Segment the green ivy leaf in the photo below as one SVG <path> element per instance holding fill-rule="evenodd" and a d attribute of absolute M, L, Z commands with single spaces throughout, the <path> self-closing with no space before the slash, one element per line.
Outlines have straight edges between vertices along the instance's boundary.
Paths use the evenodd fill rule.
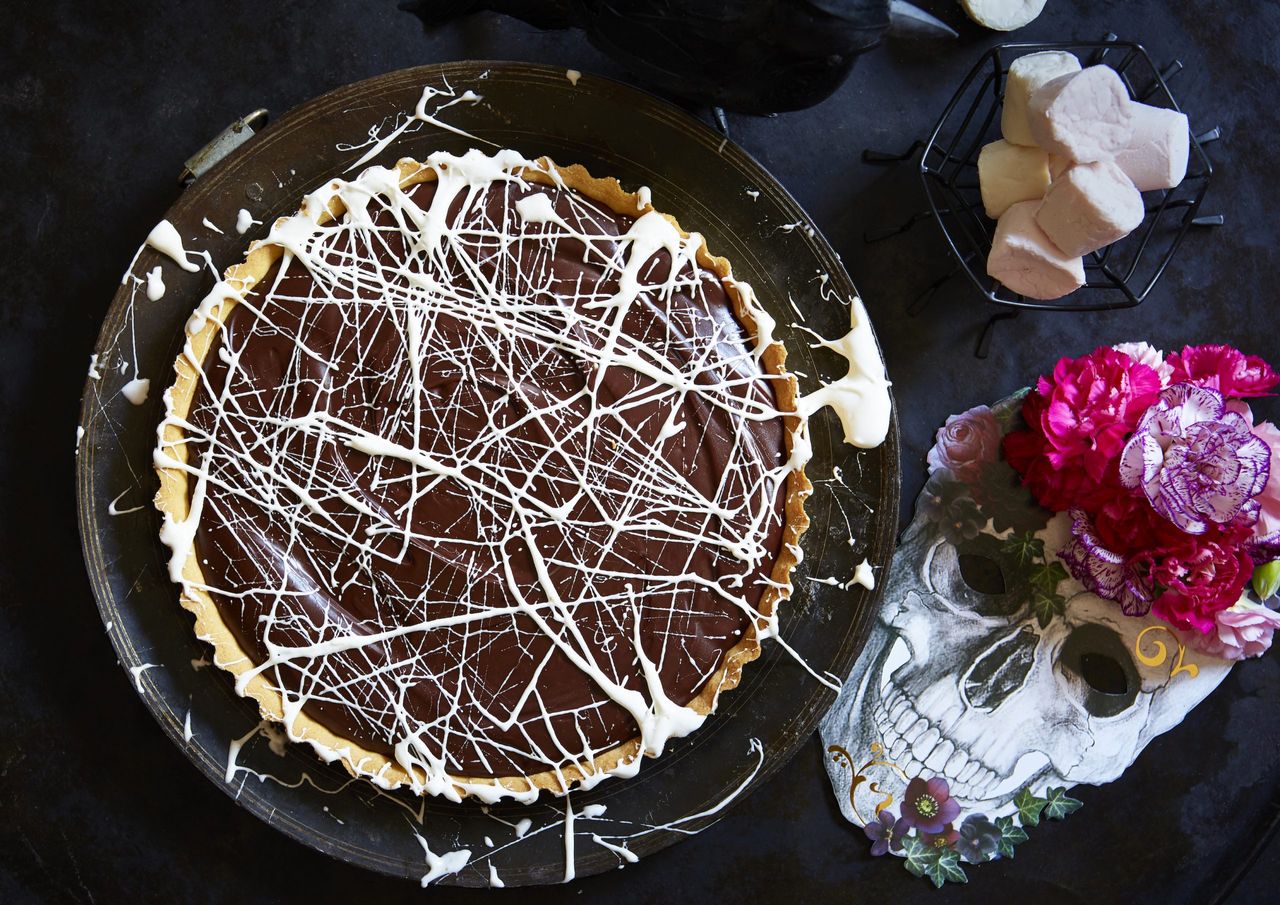
<path fill-rule="evenodd" d="M 1012 817 L 1000 817 L 994 821 L 1001 834 L 997 850 L 1000 857 L 1013 858 L 1015 851 L 1015 846 L 1028 840 L 1028 835 L 1022 827 L 1015 823 Z"/>
<path fill-rule="evenodd" d="M 967 883 L 967 877 L 960 865 L 958 853 L 952 848 L 933 846 L 935 854 L 931 860 L 930 867 L 927 875 L 937 888 L 942 887 L 946 882 L 961 883 Z"/>
<path fill-rule="evenodd" d="M 1037 589 L 1032 591 L 1030 602 L 1032 611 L 1036 617 L 1039 624 L 1042 629 L 1046 628 L 1055 617 L 1063 615 L 1065 608 L 1065 598 L 1055 593 L 1047 593 Z"/>
<path fill-rule="evenodd" d="M 1037 538 L 1033 532 L 1024 532 L 1019 534 L 1013 534 L 1004 543 L 1002 547 L 1003 552 L 1010 554 L 1019 569 L 1027 569 L 1035 563 L 1044 559 L 1044 539 Z"/>
<path fill-rule="evenodd" d="M 1055 595 L 1059 584 L 1068 578 L 1067 571 L 1061 562 L 1055 561 L 1051 563 L 1044 563 L 1032 569 L 1029 575 L 1030 583 L 1033 588 L 1042 592 L 1046 595 Z"/>
<path fill-rule="evenodd" d="M 1034 827 L 1039 824 L 1041 813 L 1049 801 L 1034 795 L 1029 787 L 1021 790 L 1014 797 L 1013 802 L 1018 811 L 1020 821 L 1023 827 Z"/>
<path fill-rule="evenodd" d="M 1082 802 L 1066 795 L 1065 787 L 1049 788 L 1046 793 L 1047 797 L 1043 815 L 1047 819 L 1060 820 L 1082 807 Z"/>
<path fill-rule="evenodd" d="M 925 876 L 928 869 L 928 859 L 931 847 L 925 844 L 916 834 L 912 833 L 902 839 L 905 860 L 904 865 L 909 872 L 918 877 Z"/>
<path fill-rule="evenodd" d="M 905 856 L 904 867 L 915 876 L 928 878 L 938 889 L 948 882 L 967 883 L 967 877 L 960 865 L 958 853 L 952 847 L 928 845 L 914 833 L 902 839 Z"/>

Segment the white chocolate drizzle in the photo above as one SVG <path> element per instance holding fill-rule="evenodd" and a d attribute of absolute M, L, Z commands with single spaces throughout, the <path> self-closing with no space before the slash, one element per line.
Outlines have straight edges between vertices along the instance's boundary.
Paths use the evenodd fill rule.
<path fill-rule="evenodd" d="M 789 415 L 730 392 L 724 380 L 737 378 L 719 362 L 703 370 L 698 353 L 683 367 L 637 345 L 615 327 L 641 293 L 702 292 L 694 260 L 701 237 L 685 237 L 659 213 L 642 213 L 618 241 L 622 253 L 594 264 L 618 270 L 620 294 L 588 302 L 600 320 L 582 319 L 573 327 L 603 337 L 603 351 L 566 333 L 547 331 L 534 316 L 541 302 L 536 272 L 519 296 L 492 285 L 477 266 L 465 267 L 473 285 L 442 285 L 422 262 L 465 251 L 461 235 L 491 234 L 498 254 L 531 231 L 551 249 L 557 241 L 579 241 L 590 255 L 596 238 L 555 213 L 543 194 L 523 197 L 501 221 L 489 222 L 474 200 L 490 190 L 528 188 L 520 172 L 539 165 L 510 150 L 489 156 L 474 150 L 461 157 L 439 153 L 427 160 L 439 183 L 429 207 L 420 209 L 400 187 L 397 170 L 372 166 L 353 181 L 334 180 L 306 198 L 301 213 L 275 222 L 267 239 L 286 250 L 281 272 L 294 263 L 305 269 L 316 285 L 308 306 L 354 308 L 345 287 L 359 286 L 363 307 L 381 309 L 403 326 L 402 363 L 415 393 L 435 333 L 434 319 L 446 315 L 476 324 L 476 342 L 515 336 L 525 347 L 602 360 L 598 368 L 628 368 L 652 381 L 675 415 L 680 401 L 694 394 L 738 423 L 738 456 L 755 456 L 743 446 L 746 424 Z M 531 600 L 509 579 L 501 606 L 477 597 L 473 616 L 446 624 L 433 621 L 425 598 L 420 622 L 353 632 L 346 624 L 324 625 L 313 644 L 293 645 L 274 640 L 270 624 L 301 618 L 289 610 L 289 595 L 264 587 L 275 599 L 262 637 L 268 657 L 236 680 L 241 694 L 254 676 L 267 675 L 282 694 L 288 738 L 309 743 L 328 761 L 342 755 L 295 730 L 295 720 L 308 700 L 347 701 L 354 691 L 325 668 L 325 660 L 449 626 L 465 650 L 476 643 L 472 626 L 507 612 L 525 615 L 599 690 L 633 717 L 644 753 L 659 755 L 669 740 L 695 731 L 706 717 L 671 700 L 640 638 L 637 602 L 623 602 L 619 615 L 635 627 L 633 643 L 645 686 L 627 687 L 612 674 L 554 585 L 532 531 L 539 524 L 573 535 L 568 508 L 528 501 L 512 477 L 496 473 L 490 486 L 473 488 L 480 508 L 495 485 L 516 515 L 508 536 L 522 539 L 539 570 L 542 600 Z M 301 435 L 367 455 L 370 468 L 407 467 L 415 495 L 444 480 L 468 482 L 465 453 L 446 460 L 394 439 L 394 424 L 378 434 L 319 410 L 299 417 L 269 419 L 252 438 L 196 433 L 194 425 L 176 415 L 168 392 L 160 436 L 170 424 L 204 445 L 202 458 L 182 463 L 161 444 L 154 455 L 157 466 L 185 471 L 191 484 L 191 510 L 184 521 L 166 513 L 160 537 L 171 548 L 170 578 L 181 583 L 209 488 L 234 489 L 289 524 L 301 521 L 339 540 L 367 563 L 371 580 L 385 547 L 375 544 L 374 534 L 402 538 L 402 549 L 442 540 L 413 536 L 408 517 L 382 516 L 357 499 L 340 477 L 314 469 L 305 488 L 249 455 L 244 444 L 276 444 L 274 456 L 284 456 L 286 437 Z M 741 562 L 746 575 L 773 556 L 762 544 L 776 511 L 759 501 L 774 499 L 790 473 L 808 461 L 807 418 L 824 405 L 836 409 L 849 443 L 866 448 L 881 441 L 887 429 L 888 388 L 862 304 L 854 299 L 849 335 L 825 346 L 849 358 L 849 374 L 800 399 L 801 428 L 793 434 L 793 456 L 753 477 L 735 459 L 726 470 L 718 497 L 708 499 L 676 475 L 665 472 L 662 457 L 631 463 L 636 485 L 612 524 L 613 531 L 662 536 L 678 519 L 643 515 L 648 499 L 696 513 L 715 512 L 695 540 Z M 408 773 L 412 789 L 457 800 L 464 791 L 484 802 L 509 797 L 532 802 L 538 791 L 461 781 L 450 775 L 437 733 L 466 736 L 476 730 L 445 718 L 439 726 L 425 726 L 398 706 L 376 718 L 395 737 L 394 758 Z M 732 581 L 710 586 L 758 625 L 760 638 L 774 638 L 822 683 L 834 688 L 833 677 L 817 675 L 778 637 L 776 613 L 766 616 L 750 607 Z M 316 500 L 341 500 L 361 514 L 381 519 L 367 536 L 345 535 Z M 399 238 L 415 257 L 406 264 L 385 265 L 368 252 L 386 241 L 374 211 L 390 212 Z M 556 771 L 591 761 L 598 751 L 566 748 L 520 751 Z M 752 356 L 773 342 L 774 324 L 744 283 L 737 283 L 758 331 Z M 372 146 L 361 162 L 374 157 L 413 122 L 438 122 L 425 106 L 440 91 L 426 88 L 414 117 Z M 226 299 L 242 297 L 221 281 L 194 312 L 188 327 L 196 331 Z M 633 449 L 603 415 L 592 415 L 584 434 L 590 441 Z M 666 285 L 644 285 L 640 267 L 660 251 L 674 261 Z M 512 361 L 514 385 L 536 384 L 542 358 Z M 585 779 L 587 789 L 608 775 L 633 776 L 643 759 L 635 756 Z M 231 369 L 226 387 L 232 388 L 240 350 L 225 336 L 219 354 Z M 285 668 L 305 673 L 307 691 L 291 691 L 276 671 Z M 326 350 L 306 348 L 295 336 L 295 362 L 324 359 Z M 437 858 L 428 851 L 429 877 L 441 876 L 455 853 Z M 706 588 L 707 580 L 693 572 L 668 579 L 691 588 Z M 336 224 L 321 225 L 334 198 L 347 210 Z M 576 478 L 585 493 L 605 494 L 584 470 Z M 660 436 L 678 439 L 687 425 L 671 418 Z M 591 207 L 571 194 L 578 222 L 591 218 Z M 356 764 L 356 771 L 384 789 L 395 785 Z M 270 294 L 254 315 L 270 330 Z M 442 417 L 431 409 L 413 407 L 409 418 Z M 592 413 L 627 405 L 625 400 L 593 404 Z M 639 573 L 632 593 L 643 600 L 645 575 Z M 233 743 L 226 776 L 234 777 L 237 743 Z M 230 393 L 216 403 L 232 412 L 237 400 Z M 203 364 L 187 345 L 186 358 L 200 372 Z M 568 446 L 547 453 L 580 460 Z M 465 369 L 466 347 L 449 353 Z M 574 549 L 553 552 L 561 568 Z M 460 202 L 464 213 L 451 220 L 446 211 Z M 417 680 L 449 684 L 444 677 L 419 676 Z M 531 686 L 520 699 L 522 707 L 538 690 Z M 478 100 L 468 91 L 449 103 Z M 566 831 L 570 871 L 573 832 Z M 527 399 L 536 418 L 541 402 Z M 517 710 L 493 719 L 515 720 Z"/>

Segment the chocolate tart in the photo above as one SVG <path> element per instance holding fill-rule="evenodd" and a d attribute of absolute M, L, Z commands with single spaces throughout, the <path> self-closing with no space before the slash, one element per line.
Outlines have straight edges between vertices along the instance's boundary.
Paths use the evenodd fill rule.
<path fill-rule="evenodd" d="M 382 787 L 446 796 L 525 799 L 634 772 L 670 738 L 693 732 L 759 651 L 789 593 L 811 486 L 802 468 L 805 425 L 796 411 L 797 390 L 768 317 L 724 261 L 639 194 L 573 166 L 473 151 L 461 157 L 441 154 L 329 183 L 249 249 L 190 317 L 154 454 L 171 576 L 216 662 L 288 736 Z"/>

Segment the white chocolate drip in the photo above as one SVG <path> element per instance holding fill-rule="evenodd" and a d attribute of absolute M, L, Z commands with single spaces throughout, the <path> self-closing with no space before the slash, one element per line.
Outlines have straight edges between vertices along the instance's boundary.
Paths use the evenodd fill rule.
<path fill-rule="evenodd" d="M 842 422 L 845 442 L 860 448 L 874 448 L 884 442 L 890 425 L 891 406 L 888 381 L 865 308 L 860 298 L 854 298 L 850 307 L 851 329 L 843 338 L 833 341 L 819 339 L 819 344 L 840 354 L 849 365 L 846 375 L 802 397 L 799 401 L 799 409 L 809 417 L 824 406 L 830 406 Z"/>
<path fill-rule="evenodd" d="M 420 835 L 415 832 L 415 837 L 423 849 L 429 871 L 421 877 L 421 886 L 424 888 L 441 877 L 454 874 L 463 869 L 471 859 L 471 851 L 464 849 L 440 855 L 433 853 L 427 841 Z"/>
<path fill-rule="evenodd" d="M 143 693 L 142 677 L 145 672 L 150 669 L 157 668 L 160 664 L 148 663 L 143 663 L 136 666 L 130 667 L 129 671 L 133 679 L 136 689 L 139 694 Z"/>
<path fill-rule="evenodd" d="M 238 212 L 235 227 L 237 233 L 242 235 L 255 225 L 259 225 L 261 221 L 255 220 L 248 210 L 241 208 Z"/>
<path fill-rule="evenodd" d="M 136 406 L 144 404 L 148 398 L 150 382 L 147 378 L 134 378 L 124 384 L 121 390 L 122 395 L 132 404 Z"/>
<path fill-rule="evenodd" d="M 189 272 L 199 272 L 199 265 L 189 261 L 181 237 L 172 223 L 165 219 L 156 224 L 148 235 L 145 244 L 171 259 L 183 269 Z"/>
<path fill-rule="evenodd" d="M 166 289 L 163 279 L 161 267 L 158 265 L 148 272 L 146 279 L 146 294 L 149 300 L 154 302 L 159 300 L 164 296 Z"/>

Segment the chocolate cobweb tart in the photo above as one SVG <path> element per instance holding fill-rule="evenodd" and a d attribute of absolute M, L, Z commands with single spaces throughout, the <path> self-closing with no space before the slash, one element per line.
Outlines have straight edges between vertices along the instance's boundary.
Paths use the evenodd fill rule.
<path fill-rule="evenodd" d="M 368 169 L 353 181 L 335 180 L 311 195 L 227 273 L 189 319 L 155 454 L 171 575 L 219 665 L 289 737 L 385 788 L 407 786 L 419 794 L 523 799 L 634 772 L 670 739 L 695 732 L 775 628 L 807 522 L 804 426 L 771 321 L 725 262 L 640 195 L 575 167 L 475 151 Z"/>

